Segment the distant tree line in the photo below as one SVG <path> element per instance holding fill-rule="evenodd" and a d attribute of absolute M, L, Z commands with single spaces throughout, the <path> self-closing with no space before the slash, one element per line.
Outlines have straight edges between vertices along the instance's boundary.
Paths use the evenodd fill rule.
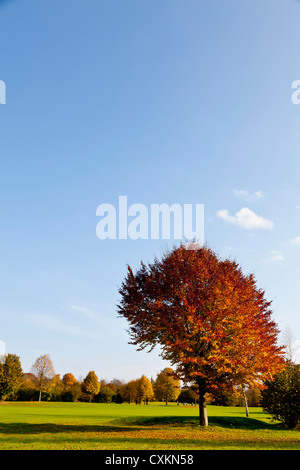
<path fill-rule="evenodd" d="M 172 368 L 167 368 L 158 373 L 156 380 L 149 380 L 144 374 L 138 379 L 132 380 L 127 383 L 118 379 L 114 379 L 109 382 L 103 379 L 99 380 L 94 370 L 90 371 L 84 379 L 76 379 L 71 372 L 64 374 L 62 378 L 59 374 L 55 374 L 54 366 L 49 355 L 45 354 L 38 357 L 28 373 L 23 372 L 19 356 L 12 354 L 8 354 L 0 357 L 0 400 L 39 401 L 81 401 L 109 403 L 110 402 L 121 403 L 125 402 L 138 404 L 142 403 L 146 404 L 154 400 L 164 401 L 167 405 L 169 401 L 175 401 L 183 391 L 180 387 L 180 381 L 173 376 Z"/>
<path fill-rule="evenodd" d="M 159 372 L 155 379 L 150 379 L 143 375 L 139 378 L 127 382 L 117 379 L 108 382 L 103 379 L 99 380 L 94 370 L 90 371 L 84 379 L 76 379 L 71 372 L 64 374 L 62 378 L 55 371 L 50 357 L 46 354 L 37 358 L 29 373 L 24 373 L 18 356 L 14 354 L 8 354 L 0 357 L 0 400 L 39 401 L 47 401 L 108 403 L 112 402 L 117 403 L 147 404 L 152 401 L 160 401 L 165 403 L 174 402 L 187 405 L 196 405 L 199 401 L 199 395 L 198 388 L 193 385 L 181 385 L 172 368 L 166 368 Z M 300 366 L 288 360 L 285 370 L 275 376 L 273 380 L 265 382 L 263 390 L 256 388 L 250 388 L 245 391 L 248 405 L 252 407 L 260 406 L 274 418 L 283 422 L 290 428 L 295 427 L 300 421 Z M 232 392 L 221 390 L 206 395 L 207 403 L 222 406 L 244 406 L 244 398 L 242 392 L 237 389 Z"/>

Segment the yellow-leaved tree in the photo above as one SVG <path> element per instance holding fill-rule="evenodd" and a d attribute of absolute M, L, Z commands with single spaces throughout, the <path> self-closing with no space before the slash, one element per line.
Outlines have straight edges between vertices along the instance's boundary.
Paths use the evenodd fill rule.
<path fill-rule="evenodd" d="M 100 390 L 100 384 L 98 380 L 98 378 L 94 371 L 90 371 L 87 375 L 82 384 L 82 390 L 89 395 L 89 400 L 91 404 L 92 398 L 93 396 L 98 394 Z"/>
<path fill-rule="evenodd" d="M 154 395 L 153 387 L 151 382 L 145 375 L 141 375 L 143 376 L 138 380 L 138 398 L 140 402 L 143 401 L 145 405 L 146 404 L 153 399 Z"/>

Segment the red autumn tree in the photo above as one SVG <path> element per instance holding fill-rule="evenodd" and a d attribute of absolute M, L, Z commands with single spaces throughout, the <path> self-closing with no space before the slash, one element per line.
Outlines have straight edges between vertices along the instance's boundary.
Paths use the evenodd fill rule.
<path fill-rule="evenodd" d="M 279 331 L 276 324 L 271 318 L 271 302 L 267 301 L 262 290 L 258 289 L 253 275 L 244 275 L 241 269 L 235 261 L 220 259 L 211 249 L 204 247 L 191 251 L 181 245 L 164 255 L 161 260 L 157 260 L 146 266 L 143 262 L 135 274 L 129 266 L 127 275 L 119 291 L 121 298 L 118 308 L 119 315 L 126 318 L 129 323 L 130 343 L 142 350 L 148 347 L 150 352 L 158 344 L 161 348 L 161 356 L 175 366 L 175 374 L 186 382 L 197 383 L 199 390 L 199 405 L 200 425 L 207 425 L 205 394 L 212 391 L 231 388 L 237 385 L 243 386 L 260 384 L 281 369 L 283 361 L 281 348 L 277 347 L 277 338 Z"/>

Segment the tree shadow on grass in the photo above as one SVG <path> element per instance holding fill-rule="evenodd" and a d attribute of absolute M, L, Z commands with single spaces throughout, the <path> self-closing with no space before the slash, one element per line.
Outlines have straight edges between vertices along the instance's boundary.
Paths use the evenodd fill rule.
<path fill-rule="evenodd" d="M 247 429 L 257 430 L 262 429 L 267 429 L 274 430 L 280 427 L 277 423 L 267 423 L 263 421 L 249 417 L 211 417 L 208 421 L 212 424 L 226 428 Z"/>
<path fill-rule="evenodd" d="M 254 430 L 263 429 L 268 429 L 275 430 L 281 427 L 277 424 L 267 423 L 260 420 L 249 417 L 209 417 L 208 420 L 209 426 L 217 426 L 229 429 L 250 429 Z M 121 421 L 126 425 L 152 426 L 191 427 L 198 427 L 202 429 L 199 423 L 199 417 L 183 416 L 179 417 L 173 416 L 175 417 L 158 417 L 148 418 L 142 417 L 137 419 L 135 418 L 125 418 Z"/>
<path fill-rule="evenodd" d="M 142 427 L 151 428 L 168 428 L 173 427 L 188 428 L 192 427 L 194 428 L 203 429 L 199 424 L 199 417 L 184 416 L 178 417 L 156 417 L 124 418 L 111 421 L 108 425 L 70 424 L 42 423 L 0 423 L 0 434 L 6 434 L 10 435 L 17 434 L 25 434 L 29 435 L 47 433 L 91 433 L 97 433 L 128 432 L 139 431 Z M 276 424 L 266 423 L 257 419 L 238 417 L 209 417 L 209 427 L 217 426 L 228 429 L 241 429 L 250 430 L 269 429 L 273 430 L 280 429 L 280 425 Z"/>
<path fill-rule="evenodd" d="M 134 426 L 121 426 L 113 425 L 109 426 L 103 425 L 79 425 L 65 424 L 43 423 L 0 423 L 0 434 L 25 434 L 29 435 L 33 434 L 52 433 L 71 433 L 76 432 L 83 433 L 81 432 L 97 433 L 118 432 L 135 431 L 141 429 Z"/>

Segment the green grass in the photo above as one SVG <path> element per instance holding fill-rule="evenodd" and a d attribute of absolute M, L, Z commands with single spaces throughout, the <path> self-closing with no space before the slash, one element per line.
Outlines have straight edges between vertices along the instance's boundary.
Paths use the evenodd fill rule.
<path fill-rule="evenodd" d="M 46 403 L 2 402 L 0 406 L 0 450 L 29 450 L 97 449 L 128 450 L 134 449 L 193 450 L 199 449 L 208 450 L 242 450 L 246 449 L 265 450 L 300 450 L 299 430 L 286 430 L 278 423 L 271 422 L 260 408 L 250 408 L 250 417 L 246 418 L 244 408 L 208 406 L 209 428 L 201 428 L 198 424 L 198 408 L 155 403 L 147 405 L 76 403 Z"/>

